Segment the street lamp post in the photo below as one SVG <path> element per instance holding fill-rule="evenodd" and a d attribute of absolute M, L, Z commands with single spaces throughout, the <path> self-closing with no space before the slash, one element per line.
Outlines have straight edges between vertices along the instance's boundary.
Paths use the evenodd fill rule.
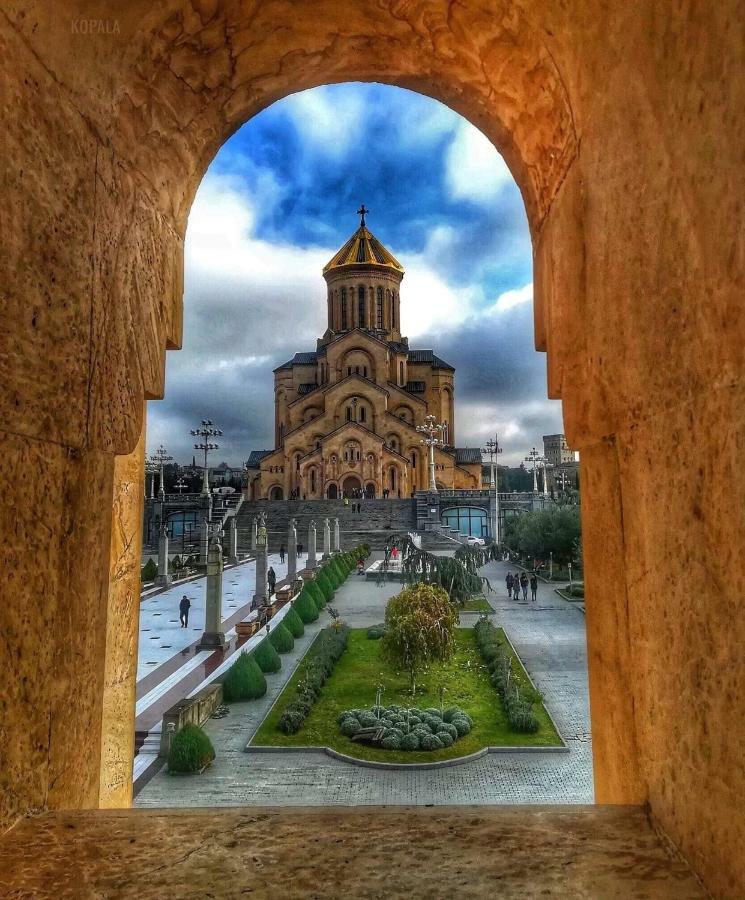
<path fill-rule="evenodd" d="M 200 428 L 191 430 L 191 435 L 201 437 L 202 441 L 194 444 L 194 449 L 203 451 L 204 455 L 204 467 L 202 491 L 202 495 L 209 495 L 208 464 L 208 453 L 212 450 L 220 448 L 218 444 L 210 442 L 208 439 L 215 436 L 221 436 L 224 432 L 214 427 L 212 420 L 202 420 Z"/>
<path fill-rule="evenodd" d="M 145 499 L 154 500 L 154 481 L 157 470 L 157 466 L 149 456 L 145 463 L 146 480 L 145 491 Z M 150 491 L 148 496 L 147 487 L 147 476 L 150 476 Z"/>
<path fill-rule="evenodd" d="M 541 456 L 534 446 L 523 461 L 532 463 L 533 481 L 533 492 L 538 494 L 537 471 L 538 465 L 545 462 L 545 458 Z"/>
<path fill-rule="evenodd" d="M 173 457 L 169 455 L 163 445 L 161 444 L 155 452 L 151 455 L 150 459 L 153 466 L 159 473 L 159 498 L 161 501 L 165 499 L 164 480 L 164 464 L 173 460 Z"/>
<path fill-rule="evenodd" d="M 424 424 L 420 426 L 415 426 L 417 431 L 426 435 L 420 442 L 428 447 L 429 455 L 429 491 L 436 494 L 437 490 L 435 475 L 434 448 L 443 444 L 442 437 L 443 425 L 436 423 L 435 416 L 429 415 L 425 417 Z"/>
<path fill-rule="evenodd" d="M 495 546 L 498 547 L 500 542 L 499 498 L 498 491 L 498 466 L 497 462 L 498 456 L 502 451 L 498 443 L 498 434 L 495 432 L 495 438 L 487 441 L 485 447 L 485 452 L 489 453 L 491 472 L 491 482 L 494 492 L 494 520 L 492 524 L 492 535 Z"/>
<path fill-rule="evenodd" d="M 180 495 L 184 489 L 185 490 L 188 486 L 186 482 L 183 477 L 179 477 L 179 479 L 175 482 L 174 487 Z"/>

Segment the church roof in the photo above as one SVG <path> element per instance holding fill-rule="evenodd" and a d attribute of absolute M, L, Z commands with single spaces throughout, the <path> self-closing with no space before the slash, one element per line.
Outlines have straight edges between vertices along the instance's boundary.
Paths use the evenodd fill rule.
<path fill-rule="evenodd" d="M 357 230 L 324 267 L 323 272 L 325 274 L 334 269 L 349 265 L 362 264 L 369 264 L 390 267 L 403 274 L 403 267 L 379 240 L 362 224 Z"/>
<path fill-rule="evenodd" d="M 441 368 L 455 371 L 454 367 L 449 364 L 439 357 L 435 355 L 431 349 L 426 349 L 422 350 L 408 350 L 408 362 L 415 364 L 418 363 L 426 363 L 431 365 L 435 368 Z"/>
<path fill-rule="evenodd" d="M 482 451 L 478 448 L 455 448 L 455 461 L 457 465 L 474 464 L 474 463 L 481 464 L 482 462 Z"/>
<path fill-rule="evenodd" d="M 246 467 L 251 469 L 259 467 L 260 460 L 275 451 L 269 450 L 255 450 L 250 452 L 249 458 L 246 464 Z"/>
<path fill-rule="evenodd" d="M 313 365 L 317 362 L 318 354 L 315 350 L 308 352 L 299 352 L 294 355 L 293 358 L 279 366 L 274 370 L 275 372 L 282 369 L 290 369 L 294 366 L 299 365 Z"/>

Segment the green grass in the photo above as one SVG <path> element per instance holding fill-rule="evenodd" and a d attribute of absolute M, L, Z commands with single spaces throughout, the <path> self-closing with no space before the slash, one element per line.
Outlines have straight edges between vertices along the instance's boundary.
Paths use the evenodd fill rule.
<path fill-rule="evenodd" d="M 337 664 L 303 726 L 295 735 L 283 735 L 277 728 L 277 722 L 284 708 L 294 695 L 295 684 L 302 678 L 306 663 L 313 653 L 315 642 L 251 742 L 255 745 L 288 746 L 325 746 L 364 760 L 413 763 L 442 760 L 467 755 L 487 746 L 555 746 L 561 743 L 542 704 L 534 706 L 541 727 L 536 734 L 519 734 L 510 730 L 498 696 L 488 679 L 488 671 L 478 652 L 472 629 L 457 629 L 456 634 L 456 653 L 448 664 L 434 666 L 420 676 L 421 687 L 412 703 L 407 673 L 393 671 L 381 658 L 381 641 L 366 639 L 366 629 L 354 629 L 350 631 L 348 647 Z M 450 747 L 435 751 L 400 752 L 359 744 L 340 734 L 336 719 L 343 710 L 374 706 L 376 687 L 380 682 L 386 687 L 381 703 L 439 708 L 439 686 L 445 685 L 445 707 L 459 705 L 473 718 L 473 730 Z M 515 656 L 512 667 L 518 680 L 527 683 L 527 675 Z"/>
<path fill-rule="evenodd" d="M 493 613 L 494 609 L 489 603 L 483 595 L 469 600 L 461 607 L 459 607 L 459 611 L 466 612 L 476 612 Z"/>

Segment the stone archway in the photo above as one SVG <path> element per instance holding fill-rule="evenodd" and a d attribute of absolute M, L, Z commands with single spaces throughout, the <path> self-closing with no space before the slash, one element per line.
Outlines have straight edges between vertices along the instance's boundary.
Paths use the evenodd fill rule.
<path fill-rule="evenodd" d="M 279 485 L 273 485 L 268 492 L 268 499 L 271 501 L 279 501 L 283 500 L 283 488 Z"/>
<path fill-rule="evenodd" d="M 327 485 L 326 493 L 327 499 L 338 499 L 338 489 L 336 484 L 332 482 Z"/>
<path fill-rule="evenodd" d="M 341 486 L 342 496 L 347 497 L 356 497 L 361 490 L 362 483 L 358 475 L 349 474 L 343 478 Z"/>
<path fill-rule="evenodd" d="M 365 487 L 365 499 L 375 499 L 376 495 L 376 486 L 374 482 L 368 482 Z"/>
<path fill-rule="evenodd" d="M 599 13 L 588 4 L 443 2 L 256 4 L 248 15 L 244 2 L 128 4 L 117 9 L 117 41 L 77 40 L 69 32 L 81 4 L 60 0 L 47 19 L 21 0 L 2 21 L 2 82 L 9 87 L 6 119 L 8 242 L 0 267 L 6 294 L 0 340 L 5 392 L 2 482 L 5 568 L 17 588 L 0 608 L 4 668 L 26 679 L 3 712 L 0 820 L 4 825 L 32 808 L 127 805 L 130 795 L 134 642 L 144 445 L 144 401 L 163 395 L 164 351 L 181 343 L 182 250 L 187 216 L 198 182 L 218 147 L 241 123 L 279 97 L 320 83 L 372 79 L 419 90 L 463 113 L 501 149 L 522 190 L 534 243 L 536 346 L 548 350 L 548 394 L 563 398 L 568 440 L 581 451 L 586 595 L 596 792 L 599 801 L 649 802 L 651 813 L 693 859 L 713 892 L 745 883 L 742 822 L 732 822 L 731 797 L 743 794 L 739 731 L 721 729 L 745 667 L 738 654 L 745 624 L 726 612 L 737 605 L 745 564 L 729 524 L 745 493 L 738 453 L 743 431 L 742 252 L 726 222 L 737 221 L 745 200 L 741 168 L 743 76 L 737 35 L 740 7 L 727 0 L 694 17 L 684 4 L 661 15 L 623 3 Z M 703 623 L 693 598 L 708 594 L 711 571 L 721 572 L 722 598 Z M 28 635 L 46 635 L 48 654 L 29 650 Z M 69 735 L 78 737 L 78 765 L 68 766 Z M 50 512 L 42 539 L 35 517 L 40 508 Z M 699 705 L 701 682 L 718 688 Z M 686 635 L 705 631 L 706 641 L 692 643 Z M 48 726 L 65 716 L 66 733 Z M 692 477 L 683 464 L 698 460 Z"/>

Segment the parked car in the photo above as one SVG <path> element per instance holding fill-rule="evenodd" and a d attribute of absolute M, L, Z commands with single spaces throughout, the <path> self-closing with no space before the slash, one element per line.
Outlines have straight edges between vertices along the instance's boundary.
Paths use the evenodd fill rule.
<path fill-rule="evenodd" d="M 466 540 L 467 546 L 476 547 L 484 547 L 486 543 L 484 539 L 474 536 L 469 536 Z"/>

